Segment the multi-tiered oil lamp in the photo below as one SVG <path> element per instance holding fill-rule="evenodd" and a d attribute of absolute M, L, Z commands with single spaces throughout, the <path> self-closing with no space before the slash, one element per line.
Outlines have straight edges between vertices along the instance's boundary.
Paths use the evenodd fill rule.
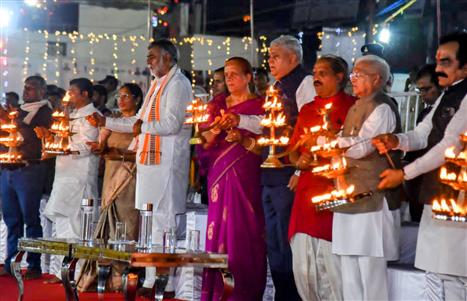
<path fill-rule="evenodd" d="M 344 148 L 340 148 L 337 140 L 332 140 L 332 141 L 319 145 L 312 146 L 310 149 L 310 152 L 324 158 L 331 158 L 335 156 L 339 156 L 343 154 L 346 150 Z"/>
<path fill-rule="evenodd" d="M 315 206 L 318 211 L 331 209 L 351 203 L 358 199 L 372 195 L 372 191 L 354 194 L 355 186 L 347 183 L 344 175 L 347 171 L 347 162 L 343 154 L 347 148 L 340 148 L 336 139 L 336 131 L 330 128 L 329 112 L 333 104 L 330 103 L 318 112 L 323 117 L 322 125 L 313 127 L 309 129 L 309 133 L 325 139 L 320 144 L 311 146 L 310 151 L 314 157 L 317 163 L 317 156 L 326 159 L 330 159 L 330 163 L 320 166 L 315 167 L 310 171 L 316 175 L 325 177 L 334 180 L 335 190 L 325 194 L 313 197 L 311 201 Z"/>
<path fill-rule="evenodd" d="M 43 148 L 43 158 L 52 155 L 66 155 L 71 153 L 69 142 L 69 138 L 71 135 L 70 125 L 69 110 L 69 94 L 67 93 L 64 97 L 62 101 L 63 111 L 57 111 L 53 112 L 52 117 L 53 122 L 51 126 L 50 131 L 52 135 L 53 140 L 47 142 L 44 137 L 42 142 Z"/>
<path fill-rule="evenodd" d="M 195 131 L 193 137 L 189 140 L 190 144 L 201 144 L 205 142 L 205 140 L 201 133 L 199 129 L 199 125 L 208 121 L 210 115 L 206 112 L 207 108 L 207 103 L 203 102 L 201 98 L 195 98 L 188 106 L 186 110 L 187 114 L 191 114 L 191 116 L 187 117 L 185 121 L 186 124 L 194 124 Z"/>
<path fill-rule="evenodd" d="M 347 170 L 347 161 L 342 155 L 331 156 L 331 162 L 321 166 L 314 167 L 311 171 L 313 174 L 335 180 L 335 185 L 336 189 L 328 193 L 313 197 L 312 202 L 318 211 L 331 209 L 340 206 L 353 202 L 355 197 L 353 194 L 355 188 L 354 185 L 348 185 L 345 179 L 344 175 Z M 325 148 L 319 152 L 327 158 L 329 157 L 325 152 Z"/>
<path fill-rule="evenodd" d="M 16 119 L 18 116 L 18 111 L 13 111 L 8 114 L 8 118 L 10 119 L 10 123 L 4 124 L 0 126 L 1 130 L 9 133 L 9 135 L 4 137 L 0 137 L 0 143 L 8 147 L 8 151 L 0 154 L 0 163 L 5 164 L 22 164 L 26 163 L 22 159 L 22 154 L 18 151 L 17 147 L 21 145 L 24 140 L 22 136 L 18 130 L 16 123 Z"/>
<path fill-rule="evenodd" d="M 441 167 L 440 172 L 440 181 L 444 184 L 451 186 L 454 190 L 458 190 L 459 192 L 457 200 L 453 199 L 449 199 L 449 201 L 441 197 L 439 201 L 436 198 L 433 202 L 432 209 L 434 219 L 458 222 L 467 222 L 467 204 L 465 196 L 465 192 L 467 188 L 467 132 L 466 132 L 460 136 L 460 140 L 463 145 L 463 149 L 457 154 L 455 152 L 455 147 L 448 148 L 445 152 L 445 157 L 446 161 L 460 167 L 459 172 L 449 171 L 446 166 Z"/>
<path fill-rule="evenodd" d="M 435 199 L 432 206 L 433 218 L 441 220 L 446 220 L 460 222 L 467 222 L 467 209 L 459 207 L 454 199 L 449 199 L 449 205 L 445 198 L 439 201 Z"/>
<path fill-rule="evenodd" d="M 312 169 L 312 173 L 321 176 L 331 179 L 337 178 L 338 176 L 342 176 L 345 172 L 347 167 L 347 163 L 345 158 L 343 157 L 335 157 L 338 159 L 334 162 L 320 166 L 318 166 Z"/>
<path fill-rule="evenodd" d="M 350 197 L 355 189 L 354 185 L 350 185 L 347 189 L 337 189 L 325 194 L 313 197 L 312 199 L 312 203 L 315 204 L 317 210 L 320 211 L 328 209 L 331 209 L 335 207 L 341 206 L 350 202 Z"/>
<path fill-rule="evenodd" d="M 278 168 L 283 167 L 276 152 L 276 147 L 281 146 L 286 146 L 289 141 L 289 137 L 280 135 L 281 136 L 276 136 L 276 130 L 287 125 L 282 103 L 279 99 L 276 91 L 275 91 L 272 86 L 267 90 L 266 99 L 263 107 L 267 113 L 261 121 L 262 126 L 270 129 L 269 137 L 260 137 L 257 142 L 262 146 L 269 146 L 269 154 L 266 160 L 262 163 L 261 167 L 266 168 Z"/>

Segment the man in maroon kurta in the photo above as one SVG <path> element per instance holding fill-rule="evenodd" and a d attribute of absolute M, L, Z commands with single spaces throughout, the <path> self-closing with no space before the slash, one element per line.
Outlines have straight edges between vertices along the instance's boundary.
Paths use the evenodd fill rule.
<path fill-rule="evenodd" d="M 291 154 L 290 158 L 300 171 L 296 173 L 298 182 L 296 187 L 294 181 L 290 182 L 291 189 L 296 189 L 289 227 L 289 239 L 292 249 L 294 278 L 300 295 L 303 300 L 342 300 L 342 287 L 340 279 L 340 265 L 338 257 L 332 254 L 331 246 L 333 213 L 329 211 L 317 211 L 311 201 L 312 197 L 326 193 L 334 188 L 332 180 L 311 174 L 310 167 L 311 156 L 309 152 L 309 146 L 302 146 Z M 291 141 L 289 149 L 293 147 L 304 135 L 306 130 L 323 123 L 323 119 L 319 112 L 324 109 L 325 105 L 332 103 L 332 107 L 329 113 L 330 128 L 337 129 L 342 128 L 348 109 L 355 103 L 355 98 L 342 92 L 348 80 L 348 66 L 342 58 L 334 56 L 322 56 L 316 63 L 313 69 L 314 85 L 317 94 L 314 101 L 303 106 L 298 118 Z M 325 160 L 320 160 L 320 165 L 326 164 Z"/>

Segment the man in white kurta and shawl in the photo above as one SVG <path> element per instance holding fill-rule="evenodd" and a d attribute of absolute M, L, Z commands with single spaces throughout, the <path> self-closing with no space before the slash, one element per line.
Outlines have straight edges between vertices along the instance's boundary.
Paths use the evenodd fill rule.
<path fill-rule="evenodd" d="M 80 239 L 80 208 L 82 199 L 92 199 L 97 203 L 98 195 L 97 185 L 98 165 L 98 157 L 91 152 L 87 142 L 96 141 L 98 137 L 98 130 L 90 125 L 86 120 L 86 116 L 98 112 L 91 101 L 92 93 L 92 82 L 85 78 L 78 78 L 70 81 L 70 86 L 68 90 L 69 100 L 74 109 L 70 114 L 70 129 L 72 133 L 69 139 L 71 154 L 58 156 L 55 165 L 55 176 L 51 195 L 44 212 L 45 216 L 54 222 L 56 231 L 56 237 L 66 239 Z M 61 277 L 60 270 L 63 256 L 52 257 L 50 273 L 56 276 L 46 282 L 51 283 L 58 282 Z M 39 138 L 43 137 L 49 140 L 54 138 L 46 128 L 36 128 L 36 132 Z M 76 275 L 79 275 L 79 264 L 76 270 Z"/>
<path fill-rule="evenodd" d="M 440 221 L 432 218 L 432 203 L 435 198 L 449 197 L 448 193 L 455 198 L 456 193 L 439 181 L 439 169 L 445 162 L 444 153 L 447 148 L 453 147 L 456 154 L 463 149 L 458 137 L 467 131 L 467 33 L 453 33 L 440 38 L 440 43 L 436 56 L 436 70 L 440 84 L 445 90 L 435 103 L 432 110 L 414 130 L 403 134 L 394 135 L 388 134 L 377 137 L 374 142 L 380 152 L 384 152 L 390 149 L 400 149 L 406 151 L 416 150 L 425 148 L 430 149 L 427 153 L 402 169 L 388 169 L 383 172 L 380 187 L 393 187 L 400 184 L 404 180 L 409 180 L 421 175 L 423 176 L 420 200 L 424 202 L 424 207 L 419 229 L 415 261 L 415 267 L 426 271 L 427 282 L 426 299 L 433 300 L 467 300 L 467 224 L 459 222 Z M 466 204 L 457 203 L 462 207 Z"/>
<path fill-rule="evenodd" d="M 350 147 L 345 154 L 348 164 L 348 172 L 345 176 L 348 185 L 355 185 L 355 194 L 373 192 L 372 196 L 363 198 L 353 203 L 336 208 L 333 221 L 332 251 L 341 257 L 343 292 L 344 300 L 388 300 L 387 277 L 387 260 L 397 260 L 399 242 L 398 237 L 400 226 L 399 200 L 396 191 L 381 191 L 376 188 L 379 178 L 379 173 L 389 166 L 388 160 L 377 152 L 371 143 L 371 139 L 379 134 L 389 132 L 396 132 L 400 130 L 400 120 L 395 103 L 383 91 L 390 74 L 389 65 L 382 59 L 373 55 L 368 55 L 358 59 L 350 76 L 354 92 L 359 98 L 349 110 L 344 125 L 342 136 L 337 139 L 340 147 Z"/>
<path fill-rule="evenodd" d="M 136 194 L 135 203 L 137 209 L 141 209 L 143 204 L 153 203 L 153 227 L 152 236 L 153 244 L 162 245 L 164 229 L 176 226 L 175 218 L 177 214 L 184 213 L 188 186 L 189 154 L 189 139 L 191 135 L 191 127 L 184 126 L 186 108 L 192 99 L 191 85 L 189 81 L 181 72 L 177 65 L 178 57 L 178 50 L 169 40 L 158 40 L 150 44 L 148 48 L 147 63 L 152 74 L 155 78 L 152 82 L 141 109 L 134 117 L 113 119 L 100 117 L 95 114 L 89 121 L 114 131 L 123 132 L 132 132 L 136 135 L 137 167 Z M 143 286 L 148 289 L 153 286 L 155 278 L 154 268 L 148 268 Z"/>

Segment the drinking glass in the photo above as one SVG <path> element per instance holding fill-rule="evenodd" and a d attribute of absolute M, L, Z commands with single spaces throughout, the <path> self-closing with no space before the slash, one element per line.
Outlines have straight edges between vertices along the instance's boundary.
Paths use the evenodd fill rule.
<path fill-rule="evenodd" d="M 164 230 L 163 239 L 163 246 L 164 252 L 171 253 L 175 253 L 176 245 L 176 237 L 175 228 L 171 228 Z"/>
<path fill-rule="evenodd" d="M 189 230 L 188 234 L 187 235 L 187 247 L 186 245 L 187 252 L 195 252 L 199 250 L 200 240 L 200 231 L 198 230 Z"/>
<path fill-rule="evenodd" d="M 116 222 L 115 227 L 115 241 L 126 241 L 126 223 L 124 222 Z"/>

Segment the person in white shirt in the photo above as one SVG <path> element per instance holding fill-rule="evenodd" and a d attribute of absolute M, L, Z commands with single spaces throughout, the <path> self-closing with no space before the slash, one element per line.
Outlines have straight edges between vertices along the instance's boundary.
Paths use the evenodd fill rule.
<path fill-rule="evenodd" d="M 86 120 L 85 116 L 99 112 L 92 103 L 92 82 L 85 78 L 78 78 L 71 81 L 68 91 L 70 102 L 74 109 L 70 114 L 70 129 L 72 133 L 69 139 L 71 154 L 58 156 L 56 160 L 54 182 L 50 198 L 43 214 L 53 222 L 56 230 L 56 237 L 62 239 L 80 239 L 80 207 L 82 198 L 92 199 L 97 203 L 98 195 L 97 185 L 98 165 L 98 157 L 90 152 L 90 148 L 86 143 L 92 141 L 96 141 L 98 137 L 98 130 L 90 125 Z M 51 274 L 55 274 L 54 278 L 48 280 L 47 283 L 55 283 L 61 279 L 60 266 L 63 256 L 52 257 L 51 268 Z M 45 128 L 41 127 L 35 129 L 37 136 L 49 140 L 53 139 L 51 132 Z M 75 275 L 79 275 L 78 268 Z"/>
<path fill-rule="evenodd" d="M 193 98 L 189 80 L 184 76 L 177 65 L 178 57 L 178 51 L 174 44 L 168 40 L 163 39 L 152 42 L 148 47 L 147 62 L 149 69 L 155 78 L 152 82 L 143 104 L 136 116 L 120 118 L 106 118 L 96 114 L 88 117 L 88 121 L 95 125 L 104 126 L 112 131 L 121 132 L 133 132 L 136 138 L 135 146 L 137 167 L 135 204 L 137 209 L 141 209 L 144 203 L 153 203 L 153 223 L 152 236 L 153 244 L 162 245 L 163 240 L 162 236 L 165 229 L 176 227 L 176 215 L 185 212 L 185 208 L 188 185 L 188 179 L 191 127 L 184 126 L 186 108 Z M 153 268 L 146 268 L 146 280 L 143 285 L 145 289 L 140 292 L 147 295 L 155 281 L 155 273 Z"/>
<path fill-rule="evenodd" d="M 388 300 L 388 295 L 386 269 L 387 261 L 398 259 L 398 237 L 400 225 L 399 203 L 397 199 L 387 191 L 377 191 L 378 178 L 379 172 L 390 166 L 387 159 L 377 153 L 370 139 L 382 133 L 400 131 L 400 119 L 395 105 L 388 95 L 384 94 L 384 87 L 389 77 L 390 71 L 388 64 L 383 59 L 373 55 L 367 55 L 357 59 L 350 77 L 355 95 L 360 97 L 348 111 L 341 137 L 338 137 L 339 148 L 351 147 L 345 153 L 348 165 L 348 171 L 345 175 L 347 185 L 355 185 L 355 194 L 370 192 L 374 194 L 358 201 L 334 209 L 334 214 L 332 234 L 332 252 L 340 256 L 341 260 L 343 291 L 343 300 Z"/>
<path fill-rule="evenodd" d="M 440 86 L 446 89 L 435 103 L 432 110 L 414 130 L 407 133 L 395 135 L 387 134 L 376 137 L 373 142 L 380 152 L 384 153 L 392 149 L 400 149 L 406 151 L 418 150 L 426 147 L 429 151 L 424 155 L 402 169 L 387 169 L 381 175 L 380 188 L 394 187 L 407 180 L 423 175 L 420 199 L 425 204 L 420 224 L 416 253 L 415 266 L 426 271 L 431 277 L 436 276 L 443 282 L 444 294 L 440 292 L 437 298 L 449 300 L 466 300 L 467 293 L 467 224 L 438 221 L 432 219 L 432 210 L 431 205 L 434 198 L 451 194 L 454 198 L 457 193 L 448 186 L 442 184 L 439 180 L 439 167 L 445 162 L 444 153 L 448 147 L 454 146 L 457 153 L 461 147 L 459 135 L 467 131 L 467 33 L 454 33 L 442 37 L 436 56 L 436 69 Z"/>

